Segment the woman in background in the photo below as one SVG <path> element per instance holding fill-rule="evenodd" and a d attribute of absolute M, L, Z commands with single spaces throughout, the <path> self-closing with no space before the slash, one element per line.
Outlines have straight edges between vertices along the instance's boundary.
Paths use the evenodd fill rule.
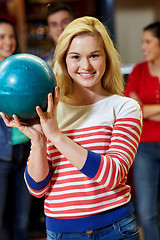
<path fill-rule="evenodd" d="M 28 231 L 29 218 L 31 202 L 31 197 L 26 187 L 24 180 L 24 171 L 26 164 L 27 159 L 30 149 L 30 140 L 16 128 L 11 128 L 6 126 L 2 118 L 0 116 L 0 240 L 6 239 L 9 240 L 29 240 Z M 17 53 L 18 48 L 15 28 L 12 22 L 8 20 L 0 18 L 0 62 L 13 54 Z"/>
<path fill-rule="evenodd" d="M 158 219 L 159 205 L 158 194 L 159 196 L 160 172 L 160 22 L 156 22 L 145 27 L 142 34 L 142 50 L 144 54 L 145 61 L 136 65 L 134 68 L 127 81 L 127 85 L 125 91 L 125 95 L 136 99 L 141 105 L 143 113 L 143 128 L 140 142 L 134 164 L 134 179 L 136 195 L 136 201 L 137 211 L 140 223 L 143 229 L 144 239 L 148 240 L 152 239 L 156 240 L 160 240 Z"/>
<path fill-rule="evenodd" d="M 26 183 L 30 192 L 37 197 L 45 196 L 45 207 L 47 234 L 47 240 L 56 239 L 72 239 L 79 240 L 94 239 L 101 240 L 105 239 L 116 240 L 124 239 L 139 240 L 139 235 L 134 215 L 134 210 L 130 200 L 131 199 L 130 188 L 126 183 L 128 171 L 134 160 L 141 133 L 141 109 L 137 102 L 129 98 L 123 97 L 123 80 L 120 68 L 119 56 L 113 45 L 104 25 L 97 19 L 92 17 L 82 17 L 71 22 L 60 35 L 56 48 L 55 56 L 54 71 L 57 81 L 58 87 L 55 87 L 54 104 L 52 98 L 52 94 L 48 94 L 48 108 L 44 114 L 37 105 L 36 109 L 41 121 L 25 127 L 14 114 L 13 120 L 1 113 L 5 122 L 8 126 L 17 127 L 31 139 L 32 145 L 31 152 L 25 174 Z"/>

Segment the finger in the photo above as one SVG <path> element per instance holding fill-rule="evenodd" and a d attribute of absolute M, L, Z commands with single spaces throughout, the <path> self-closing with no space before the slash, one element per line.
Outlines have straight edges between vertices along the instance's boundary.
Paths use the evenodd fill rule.
<path fill-rule="evenodd" d="M 25 130 L 25 126 L 24 126 L 16 115 L 13 115 L 13 119 L 15 122 L 13 126 L 14 127 L 18 128 L 19 130 L 19 132 L 20 130 L 23 134 Z"/>
<path fill-rule="evenodd" d="M 41 120 L 45 120 L 45 116 L 43 112 L 39 106 L 37 106 L 36 109 L 36 111 L 38 115 Z"/>
<path fill-rule="evenodd" d="M 8 127 L 11 119 L 3 113 L 1 112 L 0 114 L 3 120 Z"/>
<path fill-rule="evenodd" d="M 48 96 L 48 101 L 47 112 L 52 112 L 53 110 L 53 106 L 54 106 L 53 102 L 52 93 L 49 93 Z"/>
<path fill-rule="evenodd" d="M 60 88 L 59 87 L 55 87 L 54 94 L 54 105 L 56 108 L 59 101 L 60 95 Z"/>
<path fill-rule="evenodd" d="M 54 97 L 59 100 L 60 94 L 60 88 L 56 86 L 54 92 Z"/>
<path fill-rule="evenodd" d="M 19 119 L 16 115 L 13 115 L 13 118 L 18 128 L 22 126 L 22 124 Z"/>

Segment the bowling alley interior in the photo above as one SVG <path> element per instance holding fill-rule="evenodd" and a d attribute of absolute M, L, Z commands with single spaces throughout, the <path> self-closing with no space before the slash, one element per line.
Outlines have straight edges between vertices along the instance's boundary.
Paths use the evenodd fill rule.
<path fill-rule="evenodd" d="M 114 0 L 63 0 L 63 2 L 69 5 L 73 12 L 75 18 L 86 16 L 94 16 L 104 23 L 108 30 L 117 50 L 120 54 L 122 71 L 125 82 L 128 75 L 131 71 L 136 63 L 143 61 L 143 56 L 141 50 L 141 34 L 143 26 L 155 21 L 160 21 L 160 1 L 158 0 Z M 12 21 L 16 28 L 20 52 L 33 54 L 41 58 L 54 47 L 53 40 L 49 37 L 46 16 L 47 18 L 47 7 L 54 2 L 61 2 L 57 0 L 0 0 L 0 18 L 4 18 Z M 32 206 L 30 211 L 29 240 L 46 240 L 45 218 L 43 206 L 44 198 L 40 199 L 34 197 L 32 201 Z M 131 172 L 128 180 L 133 189 L 133 203 L 135 195 L 132 176 Z M 141 236 L 141 240 L 145 240 L 142 233 L 141 226 L 139 226 L 139 231 Z M 4 240 L 11 240 L 9 239 L 1 239 Z M 10 217 L 8 213 L 7 217 Z"/>

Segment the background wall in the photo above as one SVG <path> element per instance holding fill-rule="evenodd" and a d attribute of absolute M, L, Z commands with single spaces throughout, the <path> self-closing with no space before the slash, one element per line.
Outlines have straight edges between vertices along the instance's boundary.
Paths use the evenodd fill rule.
<path fill-rule="evenodd" d="M 143 27 L 144 27 L 154 21 L 160 21 L 160 1 L 158 0 L 144 0 L 138 1 L 140 0 L 115 0 L 115 27 L 116 45 L 119 52 L 121 56 L 123 65 L 124 64 L 133 64 L 139 62 L 143 60 L 143 56 L 140 47 L 141 49 L 141 36 Z"/>

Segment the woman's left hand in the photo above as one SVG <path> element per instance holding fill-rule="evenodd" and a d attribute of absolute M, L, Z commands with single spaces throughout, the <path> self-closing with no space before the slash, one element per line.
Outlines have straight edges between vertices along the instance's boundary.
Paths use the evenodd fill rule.
<path fill-rule="evenodd" d="M 56 117 L 56 108 L 58 104 L 59 101 L 60 91 L 58 87 L 55 87 L 54 92 L 54 100 L 53 102 L 52 93 L 49 93 L 48 96 L 48 105 L 47 110 L 44 114 L 42 111 L 40 107 L 38 105 L 36 108 L 37 113 L 40 119 L 41 126 L 46 137 L 47 138 L 52 141 L 57 135 L 61 133 L 59 128 L 58 125 Z"/>

